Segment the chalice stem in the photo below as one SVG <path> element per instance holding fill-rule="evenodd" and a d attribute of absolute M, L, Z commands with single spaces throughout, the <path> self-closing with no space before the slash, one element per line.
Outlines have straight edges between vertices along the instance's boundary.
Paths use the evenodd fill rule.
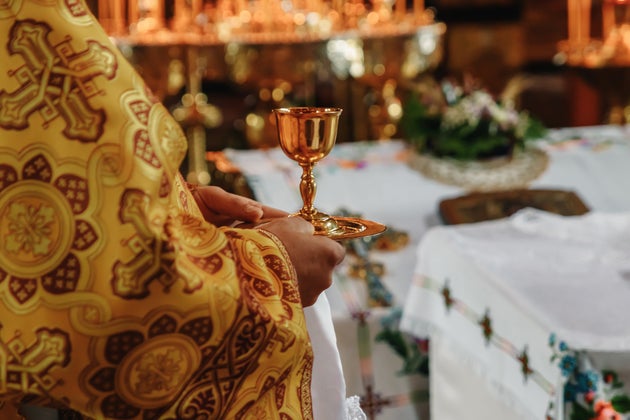
<path fill-rule="evenodd" d="M 300 212 L 300 214 L 308 219 L 312 219 L 312 217 L 316 212 L 313 204 L 317 186 L 316 185 L 315 178 L 313 174 L 313 163 L 308 162 L 306 163 L 299 163 L 303 171 L 300 182 L 300 191 L 303 202 L 303 206 Z"/>

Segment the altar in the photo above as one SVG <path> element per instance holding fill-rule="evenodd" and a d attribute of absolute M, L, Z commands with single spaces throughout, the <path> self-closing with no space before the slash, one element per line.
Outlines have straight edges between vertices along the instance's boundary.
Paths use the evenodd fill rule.
<path fill-rule="evenodd" d="M 486 340 L 477 325 L 487 315 L 497 335 L 520 332 L 522 325 L 498 318 L 497 308 L 486 314 L 483 303 L 470 314 L 481 316 L 471 336 L 453 338 L 447 325 L 441 323 L 444 317 L 444 295 L 429 289 L 454 290 L 466 279 L 459 276 L 449 280 L 449 287 L 444 288 L 444 276 L 437 276 L 435 285 L 424 287 L 418 275 L 418 250 L 427 238 L 439 238 L 443 223 L 437 210 L 440 200 L 465 194 L 463 189 L 426 178 L 409 166 L 409 150 L 403 141 L 390 140 L 340 144 L 316 167 L 317 191 L 316 206 L 332 214 L 343 209 L 386 224 L 391 230 L 405 232 L 410 240 L 407 245 L 395 251 L 370 250 L 370 260 L 381 263 L 384 269 L 379 282 L 391 296 L 391 306 L 371 306 L 370 290 L 365 282 L 348 275 L 348 266 L 341 266 L 333 285 L 326 293 L 330 303 L 349 395 L 359 395 L 370 402 L 374 418 L 426 418 L 426 395 L 429 390 L 432 419 L 453 419 L 444 407 L 457 407 L 461 410 L 470 409 L 465 403 L 475 398 L 464 399 L 458 392 L 476 390 L 486 399 L 478 399 L 488 406 L 494 401 L 512 401 L 499 406 L 506 418 L 546 418 L 550 403 L 557 407 L 562 395 L 557 366 L 548 362 L 551 350 L 548 341 L 552 332 L 564 341 L 567 330 L 553 329 L 538 319 L 528 334 L 536 334 L 536 343 L 545 351 L 538 354 L 533 341 L 498 341 L 503 346 L 513 345 L 514 352 L 498 357 L 503 347 L 499 346 L 483 357 L 489 365 L 498 364 L 494 372 L 484 371 L 484 365 L 462 349 L 486 349 Z M 578 194 L 591 214 L 630 212 L 630 196 L 627 192 L 627 180 L 630 173 L 630 129 L 627 125 L 556 129 L 536 145 L 548 155 L 548 167 L 529 187 L 569 190 Z M 225 154 L 243 173 L 256 198 L 263 203 L 290 211 L 297 210 L 301 203 L 297 185 L 300 169 L 285 157 L 279 149 L 242 151 L 226 150 Z M 428 386 L 411 384 L 409 377 L 399 375 L 401 361 L 385 344 L 375 341 L 374 337 L 393 313 L 403 307 L 402 329 L 419 337 L 431 336 L 430 351 L 431 373 Z M 536 406 L 525 407 L 517 402 L 523 387 L 534 388 Z M 448 254 L 424 261 L 434 267 L 449 267 L 450 258 Z M 527 320 L 528 309 L 509 301 L 502 303 L 506 310 L 515 309 Z M 497 290 L 479 293 L 481 297 L 506 294 L 504 289 L 497 285 Z M 537 372 L 524 382 L 522 370 L 524 366 Z M 428 246 L 429 252 L 443 252 L 451 248 Z M 477 376 L 458 377 L 457 372 L 474 372 Z M 414 297 L 423 293 L 431 295 L 415 302 Z M 576 266 L 577 262 L 562 260 L 569 266 Z M 562 301 L 558 301 L 558 312 L 562 312 Z M 585 343 L 574 341 L 577 349 Z M 526 355 L 527 364 L 518 359 Z M 483 262 L 492 261 L 490 253 Z"/>
<path fill-rule="evenodd" d="M 404 310 L 401 328 L 415 335 L 432 337 L 431 381 L 433 418 L 442 419 L 460 418 L 463 413 L 472 418 L 576 418 L 562 415 L 564 410 L 589 410 L 600 400 L 608 402 L 627 398 L 628 387 L 613 388 L 614 382 L 627 384 L 630 377 L 630 327 L 621 320 L 630 318 L 626 302 L 630 297 L 627 278 L 629 265 L 630 212 L 614 213 L 592 212 L 582 216 L 563 217 L 528 208 L 500 221 L 434 228 L 424 236 L 418 249 L 417 263 Z"/>

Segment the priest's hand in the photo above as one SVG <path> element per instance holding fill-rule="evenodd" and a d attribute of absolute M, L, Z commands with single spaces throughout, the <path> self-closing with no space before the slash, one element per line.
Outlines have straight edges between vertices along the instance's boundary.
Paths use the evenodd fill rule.
<path fill-rule="evenodd" d="M 218 226 L 227 226 L 232 225 L 236 222 L 245 222 L 235 225 L 242 228 L 256 227 L 275 235 L 283 244 L 288 253 L 297 274 L 302 305 L 306 307 L 315 303 L 319 295 L 332 284 L 332 277 L 334 269 L 343 259 L 345 255 L 345 250 L 343 246 L 331 239 L 321 236 L 314 235 L 314 228 L 310 223 L 298 217 L 289 217 L 287 212 L 264 205 L 254 200 L 241 196 L 229 193 L 217 186 L 193 186 L 191 191 L 206 221 Z"/>
<path fill-rule="evenodd" d="M 229 193 L 219 187 L 213 186 L 190 186 L 192 194 L 197 204 L 203 215 L 205 220 L 217 226 L 228 226 L 238 222 L 243 222 L 255 224 L 264 219 L 269 219 L 287 216 L 286 212 L 267 206 L 261 204 L 254 200 L 238 195 Z"/>
<path fill-rule="evenodd" d="M 334 269 L 343 259 L 345 255 L 345 248 L 337 242 L 327 237 L 314 235 L 314 228 L 310 223 L 299 217 L 281 217 L 258 225 L 259 229 L 269 232 L 276 236 L 283 244 L 288 253 L 297 273 L 302 306 L 306 307 L 314 304 L 320 294 L 332 284 L 332 277 Z"/>

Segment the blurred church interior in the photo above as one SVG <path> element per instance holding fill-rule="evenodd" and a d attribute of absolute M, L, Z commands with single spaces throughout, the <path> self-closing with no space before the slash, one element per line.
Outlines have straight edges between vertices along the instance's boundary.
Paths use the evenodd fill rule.
<path fill-rule="evenodd" d="M 255 196 L 240 171 L 225 158 L 224 149 L 267 149 L 279 144 L 272 109 L 293 106 L 342 107 L 337 144 L 368 140 L 407 139 L 401 123 L 406 99 L 411 93 L 431 91 L 439 82 L 450 78 L 475 85 L 531 114 L 549 128 L 619 126 L 630 123 L 630 0 L 85 0 L 109 35 L 184 129 L 189 142 L 189 152 L 181 171 L 190 183 L 217 185 L 241 195 Z M 562 182 L 593 176 L 579 164 L 580 174 L 572 173 Z M 365 389 L 364 401 L 373 402 L 373 388 Z M 421 198 L 426 202 L 437 187 L 431 185 Z M 403 205 L 388 203 L 394 213 L 403 209 Z M 350 362 L 356 362 L 355 348 L 350 348 Z M 410 231 L 427 222 L 415 220 Z M 354 316 L 348 323 L 366 324 Z M 612 173 L 606 163 L 599 166 Z"/>
<path fill-rule="evenodd" d="M 420 88 L 425 82 L 446 77 L 470 77 L 494 95 L 506 94 L 549 127 L 585 126 L 606 123 L 622 123 L 628 120 L 629 77 L 628 34 L 625 30 L 625 46 L 616 46 L 622 60 L 601 60 L 593 64 L 581 59 L 571 61 L 571 52 L 561 46 L 569 41 L 569 9 L 573 0 L 494 0 L 364 0 L 258 0 L 254 1 L 188 0 L 146 0 L 137 2 L 91 0 L 87 3 L 157 96 L 187 129 L 197 155 L 230 147 L 239 149 L 269 147 L 278 142 L 269 111 L 278 106 L 337 106 L 345 109 L 337 142 L 404 137 L 398 125 L 400 105 L 408 91 Z M 603 39 L 607 30 L 604 15 L 608 3 L 620 2 L 626 16 L 614 16 L 619 26 L 628 27 L 626 0 L 592 0 L 587 25 L 589 39 Z M 572 43 L 585 30 L 577 24 Z"/>

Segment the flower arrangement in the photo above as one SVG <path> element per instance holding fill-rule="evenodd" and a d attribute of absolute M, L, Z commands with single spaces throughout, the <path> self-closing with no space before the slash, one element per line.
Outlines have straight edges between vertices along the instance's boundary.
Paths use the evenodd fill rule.
<path fill-rule="evenodd" d="M 412 92 L 403 105 L 403 115 L 401 119 L 401 127 L 405 135 L 420 153 L 428 153 L 438 158 L 447 157 L 462 160 L 475 160 L 500 156 L 510 156 L 516 149 L 523 149 L 527 141 L 540 138 L 545 134 L 546 129 L 542 123 L 525 111 L 517 111 L 514 100 L 504 95 L 502 100 L 498 101 L 487 91 L 470 79 L 465 79 L 466 83 L 461 85 L 446 79 L 440 83 L 433 81 L 423 84 L 422 89 Z"/>

